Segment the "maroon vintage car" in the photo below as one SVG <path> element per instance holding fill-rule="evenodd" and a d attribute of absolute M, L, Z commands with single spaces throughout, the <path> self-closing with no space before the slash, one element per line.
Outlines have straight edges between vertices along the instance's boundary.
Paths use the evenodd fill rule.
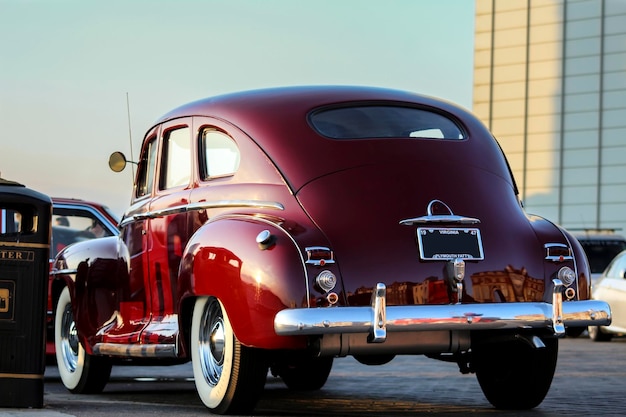
<path fill-rule="evenodd" d="M 381 365 L 398 355 L 417 354 L 457 363 L 463 373 L 475 373 L 486 397 L 497 408 L 527 409 L 538 405 L 548 392 L 555 369 L 559 337 L 611 322 L 609 305 L 590 298 L 590 272 L 581 246 L 569 233 L 545 219 L 524 213 L 508 164 L 496 140 L 477 118 L 453 104 L 411 93 L 377 88 L 316 86 L 279 88 L 223 95 L 187 104 L 165 115 L 145 134 L 131 205 L 121 221 L 121 235 L 72 245 L 58 255 L 54 273 L 68 283 L 58 303 L 55 340 L 59 370 L 65 386 L 75 394 L 103 390 L 115 359 L 170 363 L 192 361 L 197 392 L 212 413 L 250 413 L 263 388 L 269 370 L 291 389 L 321 389 L 330 373 L 334 358 L 350 355 L 365 365 Z M 112 168 L 123 169 L 125 158 L 117 152 L 110 160 Z"/>
<path fill-rule="evenodd" d="M 74 243 L 101 237 L 117 236 L 119 232 L 117 228 L 118 219 L 107 207 L 99 203 L 82 199 L 53 197 L 52 201 L 53 205 L 51 233 L 50 265 L 52 270 L 55 255 L 65 247 Z M 52 357 L 55 353 L 54 348 L 54 316 L 58 299 L 65 285 L 65 281 L 59 277 L 51 274 L 48 283 L 46 354 Z"/>

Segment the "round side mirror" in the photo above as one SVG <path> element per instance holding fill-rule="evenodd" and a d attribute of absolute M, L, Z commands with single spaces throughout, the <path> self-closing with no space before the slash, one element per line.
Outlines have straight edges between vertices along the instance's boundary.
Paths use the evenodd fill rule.
<path fill-rule="evenodd" d="M 112 171 L 116 172 L 120 172 L 124 170 L 127 163 L 127 160 L 125 156 L 122 152 L 117 151 L 111 154 L 109 160 L 109 166 Z"/>

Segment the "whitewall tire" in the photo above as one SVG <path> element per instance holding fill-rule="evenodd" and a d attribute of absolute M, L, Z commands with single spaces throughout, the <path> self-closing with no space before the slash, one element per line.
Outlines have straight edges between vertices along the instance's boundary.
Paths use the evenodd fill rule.
<path fill-rule="evenodd" d="M 55 313 L 55 351 L 59 373 L 64 386 L 73 393 L 96 393 L 101 392 L 108 381 L 111 370 L 111 364 L 108 358 L 87 355 L 79 341 L 71 306 L 70 292 L 66 286 L 60 294 Z"/>
<path fill-rule="evenodd" d="M 192 365 L 197 392 L 202 401 L 211 412 L 219 414 L 246 414 L 252 411 L 263 390 L 268 368 L 263 351 L 242 346 L 235 337 L 228 315 L 220 301 L 213 297 L 201 297 L 196 300 L 193 315 L 191 333 L 191 349 Z"/>

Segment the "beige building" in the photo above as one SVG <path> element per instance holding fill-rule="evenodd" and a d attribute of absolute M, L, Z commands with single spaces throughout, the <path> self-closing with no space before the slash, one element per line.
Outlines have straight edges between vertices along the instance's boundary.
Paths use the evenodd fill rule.
<path fill-rule="evenodd" d="M 619 228 L 626 235 L 626 0 L 476 0 L 473 112 L 489 126 L 503 148 L 515 175 L 527 212 L 546 217 L 567 228 Z"/>

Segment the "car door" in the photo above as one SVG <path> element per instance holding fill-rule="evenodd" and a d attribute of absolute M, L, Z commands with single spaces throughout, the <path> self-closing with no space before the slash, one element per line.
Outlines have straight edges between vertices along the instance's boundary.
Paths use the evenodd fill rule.
<path fill-rule="evenodd" d="M 115 304 L 117 308 L 107 323 L 98 332 L 103 342 L 125 344 L 139 343 L 141 333 L 150 320 L 151 315 L 150 271 L 148 254 L 151 248 L 152 241 L 148 232 L 149 224 L 149 212 L 155 181 L 159 147 L 158 128 L 154 128 L 146 137 L 143 144 L 136 177 L 131 206 L 124 215 L 120 223 L 120 236 L 128 252 L 129 264 L 129 273 L 126 281 L 116 284 Z"/>
<path fill-rule="evenodd" d="M 612 317 L 612 323 L 610 327 L 613 331 L 626 332 L 626 254 L 622 253 L 609 267 L 606 276 L 599 285 L 598 292 L 594 294 L 594 298 L 600 299 L 609 303 L 611 307 Z"/>
<path fill-rule="evenodd" d="M 246 194 L 242 189 L 247 187 L 239 185 L 238 181 L 234 180 L 240 164 L 241 152 L 235 141 L 227 130 L 217 126 L 210 118 L 196 117 L 194 121 L 194 131 L 198 134 L 194 144 L 196 148 L 195 168 L 198 186 L 194 188 L 191 194 L 191 203 L 197 206 L 197 209 L 190 212 L 189 217 L 191 232 L 194 232 L 216 214 L 228 207 L 243 199 Z M 263 176 L 259 175 L 256 180 L 261 181 Z"/>
<path fill-rule="evenodd" d="M 159 149 L 158 167 L 154 185 L 154 195 L 151 200 L 149 209 L 150 215 L 146 222 L 150 245 L 147 253 L 149 303 L 148 307 L 151 313 L 150 322 L 144 330 L 140 338 L 141 343 L 156 343 L 173 346 L 178 332 L 178 315 L 177 278 L 182 252 L 189 238 L 189 234 L 187 209 L 192 182 L 192 148 L 190 119 L 179 119 L 163 124 L 161 128 L 161 145 Z"/>

